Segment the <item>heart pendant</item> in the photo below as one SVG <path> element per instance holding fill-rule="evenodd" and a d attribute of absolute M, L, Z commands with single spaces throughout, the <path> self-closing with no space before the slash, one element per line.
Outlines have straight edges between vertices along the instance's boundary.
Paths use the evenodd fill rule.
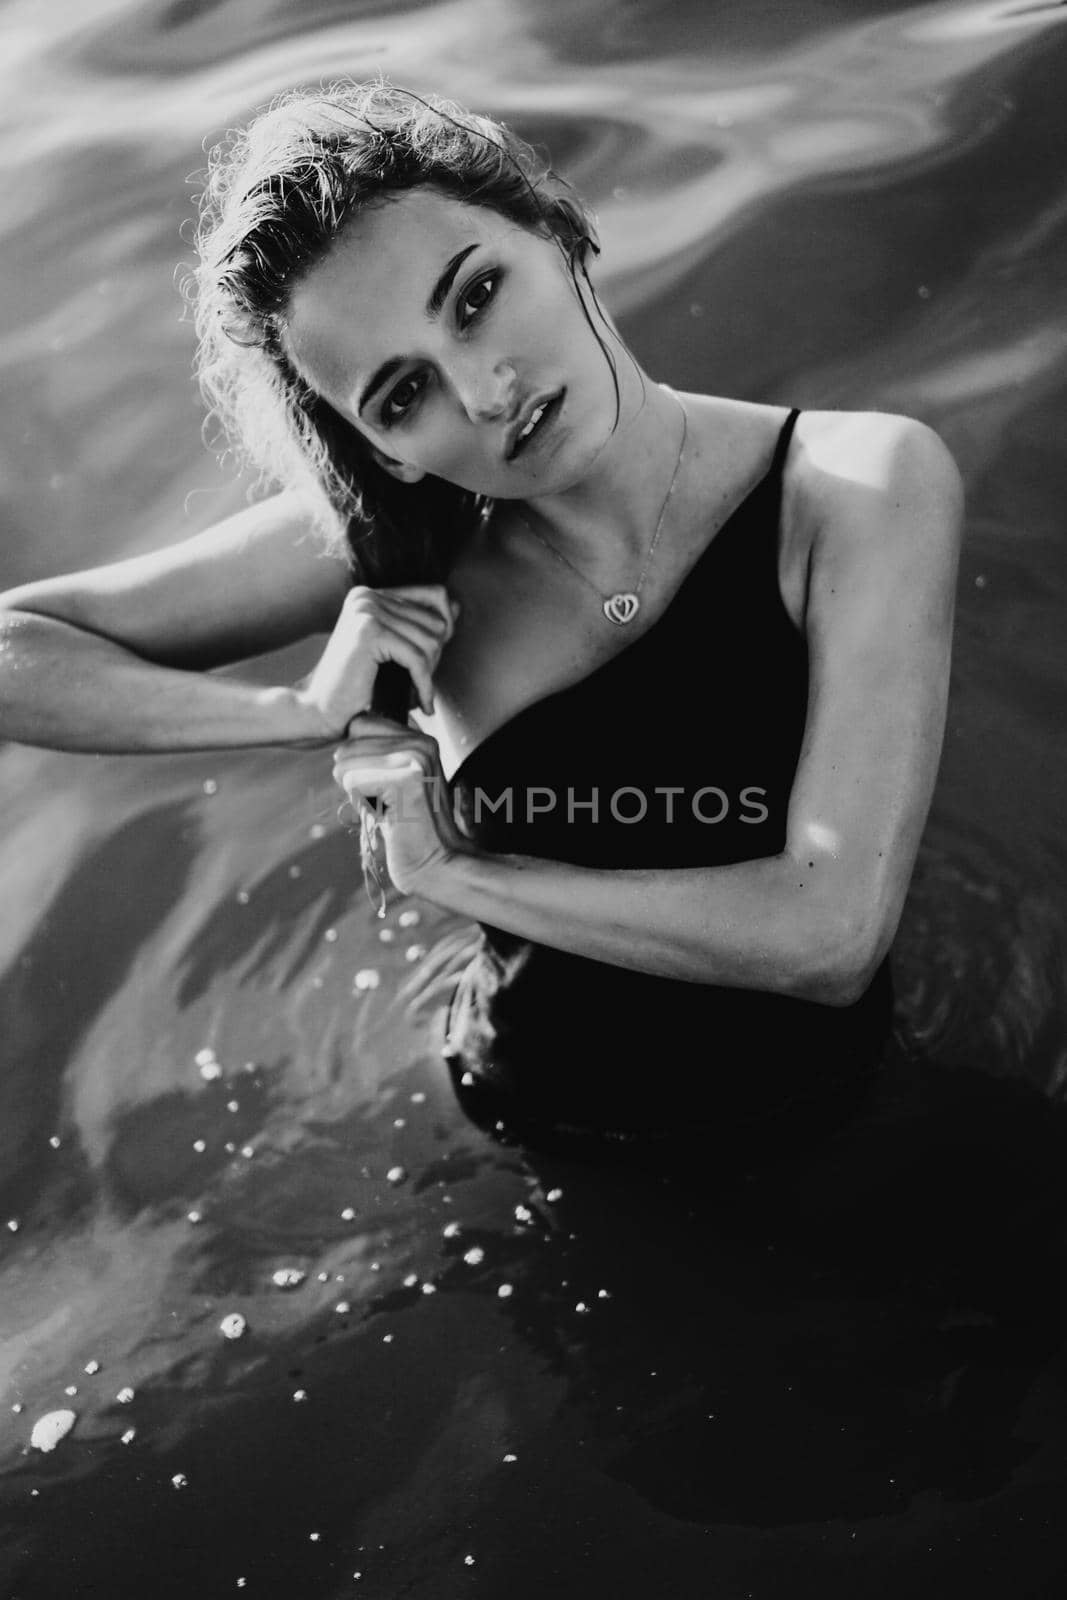
<path fill-rule="evenodd" d="M 621 592 L 613 595 L 603 602 L 603 611 L 608 620 L 618 625 L 629 624 L 637 614 L 640 604 L 637 594 L 630 592 Z"/>

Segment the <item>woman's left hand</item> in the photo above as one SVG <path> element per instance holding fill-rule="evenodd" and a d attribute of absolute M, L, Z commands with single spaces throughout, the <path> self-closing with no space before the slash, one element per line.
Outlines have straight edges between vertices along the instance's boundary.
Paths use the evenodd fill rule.
<path fill-rule="evenodd" d="M 376 806 L 389 876 L 394 886 L 404 894 L 418 893 L 432 900 L 437 876 L 457 853 L 470 851 L 470 842 L 460 833 L 453 814 L 448 785 L 442 772 L 437 742 L 427 734 L 368 712 L 354 717 L 348 727 L 348 740 L 334 751 L 333 776 L 357 811 L 362 798 Z"/>

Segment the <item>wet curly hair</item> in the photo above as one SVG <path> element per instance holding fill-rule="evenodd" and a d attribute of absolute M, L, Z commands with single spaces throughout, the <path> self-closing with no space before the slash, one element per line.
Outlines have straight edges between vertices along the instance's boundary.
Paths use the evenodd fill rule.
<path fill-rule="evenodd" d="M 462 539 L 491 508 L 487 498 L 428 475 L 415 484 L 401 484 L 374 462 L 367 442 L 294 369 L 283 340 L 289 298 L 301 275 L 325 256 L 351 217 L 419 186 L 489 209 L 559 247 L 574 282 L 598 247 L 593 216 L 569 184 L 505 125 L 437 96 L 422 97 L 381 80 L 365 83 L 345 80 L 322 88 L 290 91 L 211 150 L 200 203 L 196 264 L 187 283 L 198 334 L 197 369 L 215 442 L 255 471 L 258 484 L 310 490 L 326 545 L 346 553 L 355 581 L 374 584 L 443 580 Z M 590 320 L 614 376 L 613 357 Z"/>

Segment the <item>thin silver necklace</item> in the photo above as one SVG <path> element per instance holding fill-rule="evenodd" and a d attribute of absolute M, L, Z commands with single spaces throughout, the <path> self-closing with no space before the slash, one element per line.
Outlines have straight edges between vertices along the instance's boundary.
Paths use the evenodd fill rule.
<path fill-rule="evenodd" d="M 532 524 L 516 506 L 516 512 L 520 519 L 546 549 L 597 594 L 604 616 L 613 624 L 624 626 L 632 622 L 639 612 L 641 590 L 659 540 L 667 512 L 684 458 L 688 429 L 688 415 L 682 400 L 667 384 L 660 385 L 675 398 L 683 418 L 681 441 L 672 477 L 662 504 L 651 541 L 640 573 L 632 590 L 620 591 L 605 597 L 592 581 Z"/>

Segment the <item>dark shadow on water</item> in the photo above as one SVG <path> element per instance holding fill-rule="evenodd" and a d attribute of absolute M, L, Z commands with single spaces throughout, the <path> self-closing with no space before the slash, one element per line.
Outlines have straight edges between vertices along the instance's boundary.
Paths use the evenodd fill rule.
<path fill-rule="evenodd" d="M 595 1429 L 601 1469 L 674 1519 L 764 1527 L 901 1515 L 923 1495 L 972 1502 L 1004 1491 L 1041 1446 L 1018 1426 L 1028 1391 L 1065 1340 L 1064 1270 L 1067 1265 L 1067 1114 L 1027 1087 L 901 1055 L 895 1057 L 862 1113 L 838 1133 L 740 1176 L 725 1177 L 697 1140 L 681 1140 L 674 1156 L 657 1156 L 655 1172 L 636 1172 L 617 1159 L 597 1169 L 556 1154 L 527 1153 L 542 1193 L 563 1189 L 553 1219 L 567 1239 L 552 1260 L 552 1283 L 566 1277 L 580 1313 L 564 1315 L 547 1282 L 540 1301 L 527 1278 L 521 1303 L 522 1330 L 557 1370 L 567 1370 L 569 1401 Z M 546 1315 L 530 1316 L 531 1299 Z"/>
<path fill-rule="evenodd" d="M 197 858 L 197 830 L 192 806 L 184 803 L 162 805 L 130 820 L 92 849 L 72 870 L 17 961 L 0 982 L 0 1036 L 4 1041 L 4 1069 L 0 1076 L 0 1193 L 3 1205 L 18 1210 L 24 1193 L 27 1206 L 40 1185 L 38 1152 L 60 1122 L 63 1073 L 79 1041 L 127 980 L 132 964 L 183 893 Z M 51 980 L 45 990 L 40 974 Z"/>
<path fill-rule="evenodd" d="M 324 932 L 346 912 L 353 900 L 352 845 L 346 833 L 317 841 L 277 863 L 248 887 L 245 903 L 234 899 L 212 905 L 200 927 L 194 933 L 179 965 L 178 1000 L 183 1007 L 192 1004 L 224 975 L 239 969 L 249 981 L 267 975 L 275 988 L 284 988 L 298 978 L 321 947 Z"/>

